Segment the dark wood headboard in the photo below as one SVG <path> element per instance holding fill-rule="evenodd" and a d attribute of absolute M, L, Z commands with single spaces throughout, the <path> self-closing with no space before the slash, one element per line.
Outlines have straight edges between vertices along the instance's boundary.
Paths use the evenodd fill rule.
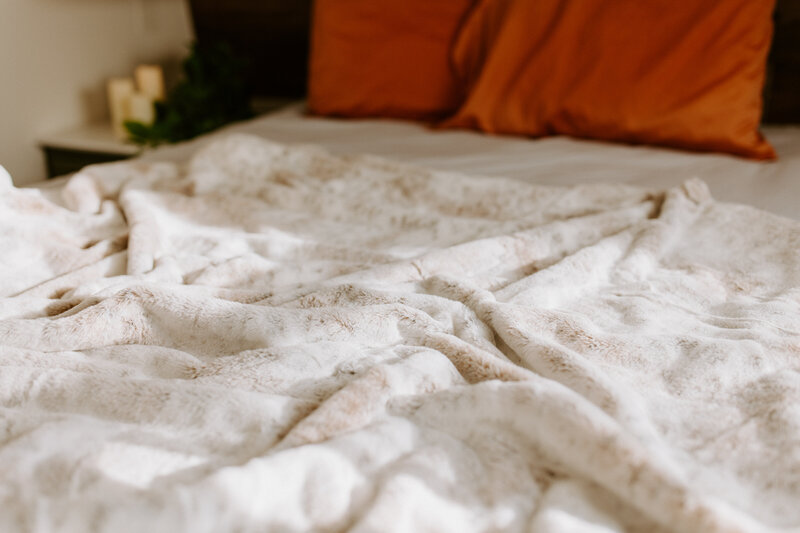
<path fill-rule="evenodd" d="M 226 41 L 233 47 L 237 54 L 250 62 L 248 74 L 252 88 L 257 96 L 271 98 L 302 98 L 306 93 L 309 33 L 312 0 L 189 0 L 198 42 Z M 765 122 L 778 123 L 800 123 L 800 0 L 778 0 L 775 33 L 770 59 L 770 69 L 765 92 Z"/>
<path fill-rule="evenodd" d="M 306 94 L 307 68 L 309 48 L 309 35 L 312 0 L 190 0 L 191 11 L 198 43 L 224 41 L 232 46 L 237 55 L 248 61 L 248 76 L 252 89 L 258 97 L 301 98 Z"/>
<path fill-rule="evenodd" d="M 768 79 L 765 91 L 765 122 L 776 123 L 800 123 L 800 0 L 778 0 L 775 16 L 775 31 L 772 47 L 770 54 Z"/>

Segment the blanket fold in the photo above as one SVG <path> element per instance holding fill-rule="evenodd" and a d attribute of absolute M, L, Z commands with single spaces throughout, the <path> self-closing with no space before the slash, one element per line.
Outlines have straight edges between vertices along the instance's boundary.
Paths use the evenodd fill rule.
<path fill-rule="evenodd" d="M 333 157 L 315 147 L 289 147 L 244 135 L 230 135 L 206 146 L 186 164 L 129 162 L 88 167 L 63 186 L 63 208 L 35 192 L 0 184 L 0 525 L 3 531 L 636 531 L 772 531 L 800 527 L 800 225 L 748 207 L 716 203 L 698 179 L 660 193 L 617 185 L 542 187 L 500 178 L 481 178 L 411 167 L 368 156 Z"/>

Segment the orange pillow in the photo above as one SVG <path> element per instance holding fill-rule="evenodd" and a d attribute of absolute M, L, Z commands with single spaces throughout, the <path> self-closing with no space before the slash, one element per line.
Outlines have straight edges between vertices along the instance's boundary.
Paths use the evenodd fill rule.
<path fill-rule="evenodd" d="M 314 5 L 311 52 L 309 71 L 308 105 L 311 111 L 319 114 L 355 117 L 378 116 L 417 119 L 440 118 L 456 110 L 463 96 L 452 70 L 450 52 L 458 28 L 474 0 L 316 0 Z"/>
<path fill-rule="evenodd" d="M 771 41 L 774 0 L 534 0 L 483 0 L 472 11 L 452 49 L 455 67 L 470 92 L 461 108 L 445 125 L 476 128 L 490 132 L 539 136 L 561 134 L 584 138 L 661 145 L 693 150 L 726 152 L 756 159 L 775 159 L 775 151 L 759 132 L 766 59 Z"/>

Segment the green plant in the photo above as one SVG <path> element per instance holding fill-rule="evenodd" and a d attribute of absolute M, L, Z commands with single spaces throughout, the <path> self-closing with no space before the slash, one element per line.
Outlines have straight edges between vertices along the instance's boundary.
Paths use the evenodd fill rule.
<path fill-rule="evenodd" d="M 245 119 L 253 116 L 243 72 L 246 64 L 236 57 L 230 47 L 223 43 L 203 47 L 194 42 L 191 47 L 191 52 L 182 65 L 184 75 L 182 81 L 169 92 L 165 101 L 156 103 L 156 118 L 152 125 L 126 120 L 125 125 L 131 141 L 141 145 L 155 146 L 159 144 L 183 141 L 211 131 L 230 122 Z"/>

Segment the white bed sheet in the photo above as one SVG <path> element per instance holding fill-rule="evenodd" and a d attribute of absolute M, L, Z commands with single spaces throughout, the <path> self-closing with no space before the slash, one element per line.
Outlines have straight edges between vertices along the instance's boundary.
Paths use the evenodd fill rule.
<path fill-rule="evenodd" d="M 255 134 L 278 142 L 319 144 L 335 154 L 372 154 L 431 168 L 456 171 L 474 175 L 503 176 L 538 184 L 565 185 L 592 183 L 625 183 L 659 190 L 678 185 L 695 176 L 706 182 L 715 198 L 722 201 L 748 204 L 784 216 L 800 220 L 800 126 L 769 126 L 764 131 L 779 153 L 779 161 L 762 163 L 725 155 L 692 153 L 668 149 L 622 145 L 557 137 L 534 140 L 518 137 L 488 135 L 465 131 L 439 131 L 411 122 L 384 120 L 348 120 L 311 117 L 304 114 L 304 105 L 299 103 L 254 120 L 232 126 L 194 141 L 151 151 L 143 157 L 150 160 L 185 160 L 199 147 L 223 134 L 235 131 Z"/>

